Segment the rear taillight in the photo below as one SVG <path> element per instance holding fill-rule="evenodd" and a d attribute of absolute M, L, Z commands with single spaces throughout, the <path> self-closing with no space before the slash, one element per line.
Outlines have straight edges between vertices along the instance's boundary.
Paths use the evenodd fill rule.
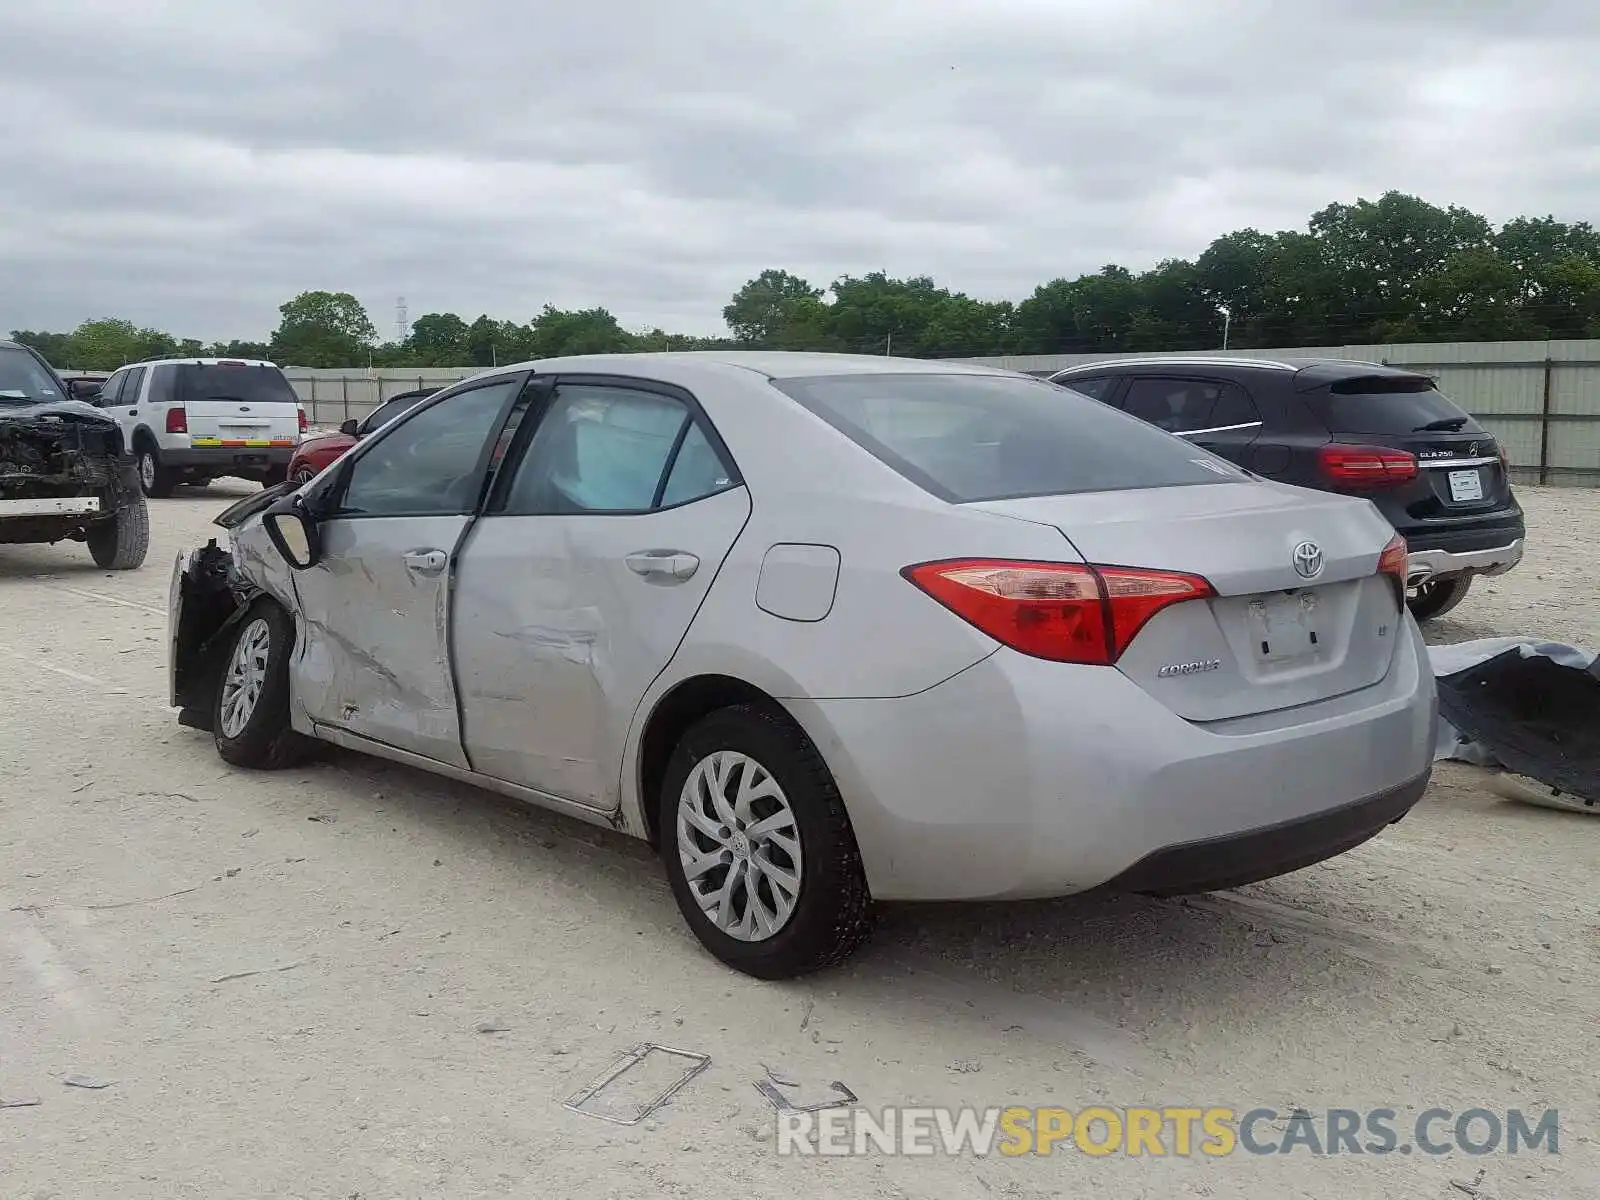
<path fill-rule="evenodd" d="M 1180 602 L 1216 595 L 1208 580 L 1195 575 L 1131 567 L 978 559 L 965 559 L 926 563 L 905 568 L 902 575 L 934 599 L 994 639 L 1024 654 L 1054 661 L 1096 665 L 1114 664 L 1142 627 L 1160 610 Z"/>
<path fill-rule="evenodd" d="M 1418 473 L 1417 458 L 1410 452 L 1383 447 L 1329 443 L 1318 450 L 1319 468 L 1324 478 L 1340 486 L 1355 488 L 1371 488 L 1391 486 L 1414 479 Z"/>
<path fill-rule="evenodd" d="M 308 431 L 309 425 L 308 416 L 304 409 L 300 408 L 298 410 L 298 426 L 299 430 L 302 434 Z"/>
<path fill-rule="evenodd" d="M 181 406 L 174 406 L 167 409 L 165 421 L 165 431 L 169 434 L 182 434 L 188 432 L 187 428 L 186 409 Z"/>
<path fill-rule="evenodd" d="M 1408 565 L 1408 546 L 1404 537 L 1396 533 L 1381 553 L 1378 565 L 1378 573 L 1389 575 L 1396 581 L 1403 599 L 1407 587 Z"/>

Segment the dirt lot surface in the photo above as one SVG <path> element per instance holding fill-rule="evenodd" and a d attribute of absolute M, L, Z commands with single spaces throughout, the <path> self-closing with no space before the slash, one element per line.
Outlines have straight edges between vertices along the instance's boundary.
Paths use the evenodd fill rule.
<path fill-rule="evenodd" d="M 80 546 L 0 548 L 0 1099 L 41 1102 L 0 1111 L 0 1197 L 16 1198 L 333 1197 L 1077 1197 L 1600 1197 L 1600 1021 L 1600 820 L 1502 802 L 1476 769 L 1448 763 L 1409 819 L 1349 855 L 1273 882 L 1187 902 L 1128 899 L 885 910 L 876 940 L 842 972 L 787 985 L 762 984 L 725 971 L 694 944 L 646 847 L 462 787 L 349 754 L 278 776 L 233 772 L 165 707 L 165 604 L 173 555 L 210 535 L 209 518 L 246 487 L 229 483 L 153 504 L 154 548 L 145 570 L 114 576 L 94 569 Z M 793 1159 L 775 1153 L 772 1112 L 753 1085 L 765 1065 L 812 1084 L 843 1079 L 867 1105 L 1008 1104 L 1395 1109 L 1403 1142 L 1419 1109 L 1560 1110 L 1560 1153 L 1096 1158 L 1063 1147 L 1050 1157 Z M 1532 546 L 1521 570 L 1478 588 L 1431 636 L 1437 640 L 1524 633 L 1600 648 L 1600 492 L 1525 490 Z M 636 1041 L 702 1050 L 713 1065 L 644 1125 L 625 1128 L 566 1111 L 559 1102 Z"/>

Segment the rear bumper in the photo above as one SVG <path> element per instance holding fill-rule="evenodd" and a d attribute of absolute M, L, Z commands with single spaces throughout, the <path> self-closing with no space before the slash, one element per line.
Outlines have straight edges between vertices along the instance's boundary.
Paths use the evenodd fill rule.
<path fill-rule="evenodd" d="M 1456 551 L 1437 549 L 1412 551 L 1408 556 L 1408 583 L 1414 586 L 1433 577 L 1459 574 L 1464 572 L 1492 576 L 1509 572 L 1521 562 L 1524 550 L 1524 540 L 1520 537 L 1506 544 L 1478 550 Z"/>
<path fill-rule="evenodd" d="M 1003 650 L 932 689 L 899 699 L 788 701 L 789 708 L 827 759 L 845 798 L 874 895 L 883 900 L 970 900 L 1045 897 L 1136 884 L 1187 889 L 1269 877 L 1335 855 L 1367 838 L 1417 800 L 1431 770 L 1437 715 L 1434 679 L 1416 623 L 1406 616 L 1389 674 L 1372 687 L 1298 708 L 1205 725 L 1183 720 L 1116 669 L 1048 663 Z"/>
<path fill-rule="evenodd" d="M 296 446 L 228 447 L 191 446 L 161 451 L 161 462 L 164 467 L 185 470 L 205 470 L 220 474 L 231 474 L 237 471 L 263 472 L 273 467 L 286 467 L 295 452 Z"/>
<path fill-rule="evenodd" d="M 1364 842 L 1404 816 L 1422 798 L 1429 780 L 1428 772 L 1417 779 L 1342 807 L 1245 832 L 1169 847 L 1151 854 L 1104 885 L 1104 890 L 1163 896 L 1191 894 L 1232 888 L 1294 871 L 1338 855 Z"/>

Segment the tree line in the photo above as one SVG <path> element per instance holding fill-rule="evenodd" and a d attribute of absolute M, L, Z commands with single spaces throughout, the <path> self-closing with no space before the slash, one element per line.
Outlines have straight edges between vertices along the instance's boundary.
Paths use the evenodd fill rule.
<path fill-rule="evenodd" d="M 562 310 L 548 304 L 527 323 L 433 312 L 416 318 L 404 340 L 383 342 L 363 306 L 350 293 L 307 291 L 280 306 L 280 324 L 265 342 L 204 343 L 110 318 L 86 322 L 69 333 L 12 331 L 61 366 L 104 370 L 144 358 L 178 355 L 267 358 L 289 367 L 485 366 L 572 354 L 743 347 L 837 351 L 929 357 L 1179 350 L 1381 343 L 1600 337 L 1600 235 L 1589 222 L 1520 217 L 1500 225 L 1459 206 L 1440 207 L 1397 191 L 1373 200 L 1331 204 L 1311 216 L 1305 229 L 1268 234 L 1248 228 L 1219 236 L 1195 260 L 1169 259 L 1138 273 L 1112 263 L 1081 277 L 1044 282 L 1022 301 L 980 299 L 940 286 L 931 277 L 842 276 L 824 288 L 785 270 L 769 268 L 743 285 L 723 308 L 727 337 L 626 330 L 608 309 Z"/>

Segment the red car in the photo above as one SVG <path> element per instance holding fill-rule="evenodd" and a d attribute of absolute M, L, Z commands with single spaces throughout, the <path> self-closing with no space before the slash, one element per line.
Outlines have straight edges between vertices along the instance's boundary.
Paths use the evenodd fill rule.
<path fill-rule="evenodd" d="M 373 432 L 421 400 L 433 394 L 440 389 L 430 388 L 401 393 L 389 399 L 361 420 L 350 419 L 341 424 L 338 431 L 314 435 L 303 440 L 294 452 L 287 469 L 288 478 L 298 487 L 309 481 L 338 459 L 361 438 Z"/>

